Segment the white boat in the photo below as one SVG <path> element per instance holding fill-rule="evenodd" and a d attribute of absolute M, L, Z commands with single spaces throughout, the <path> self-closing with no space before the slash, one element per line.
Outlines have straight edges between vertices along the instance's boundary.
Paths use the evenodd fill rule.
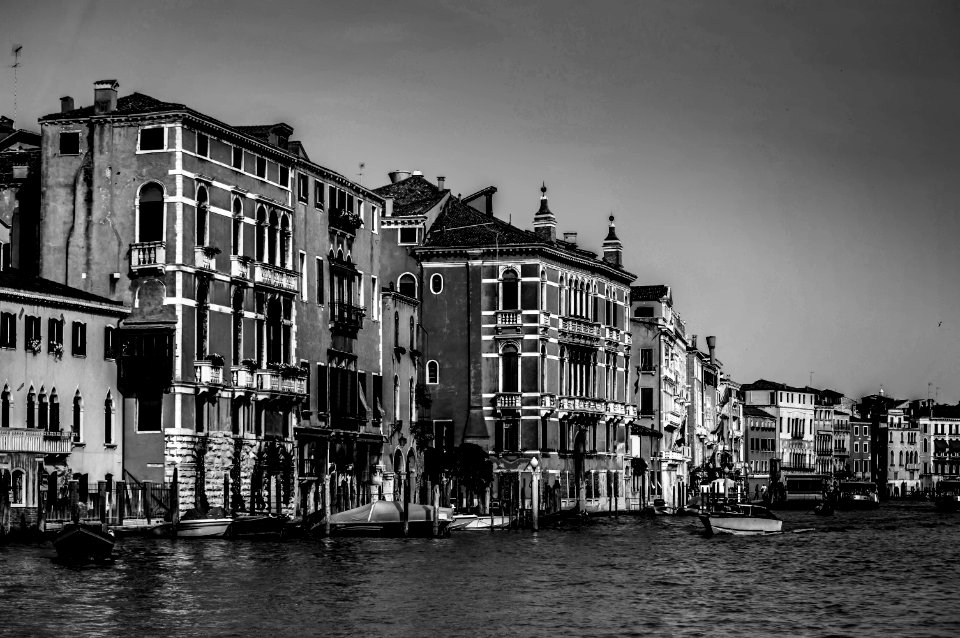
<path fill-rule="evenodd" d="M 510 519 L 508 516 L 498 515 L 476 516 L 478 515 L 454 515 L 453 520 L 449 527 L 450 531 L 465 530 L 471 530 L 478 531 L 493 529 L 502 529 L 509 526 Z"/>
<path fill-rule="evenodd" d="M 745 504 L 739 504 L 725 507 L 721 511 L 709 512 L 700 515 L 700 520 L 704 525 L 708 534 L 722 534 L 751 535 L 780 532 L 782 527 L 782 521 L 765 507 Z"/>
<path fill-rule="evenodd" d="M 176 536 L 182 538 L 219 538 L 224 537 L 233 520 L 232 518 L 206 518 L 204 519 L 180 520 L 176 527 Z"/>

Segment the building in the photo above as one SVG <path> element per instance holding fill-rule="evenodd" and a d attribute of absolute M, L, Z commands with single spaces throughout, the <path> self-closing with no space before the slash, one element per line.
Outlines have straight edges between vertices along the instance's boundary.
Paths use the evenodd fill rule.
<path fill-rule="evenodd" d="M 0 115 L 0 270 L 12 268 L 19 269 L 24 275 L 35 275 L 38 245 L 37 223 L 39 219 L 40 201 L 40 134 L 14 128 L 14 121 L 7 117 Z"/>
<path fill-rule="evenodd" d="M 871 440 L 871 422 L 867 419 L 862 418 L 854 414 L 849 418 L 850 436 L 850 457 L 849 464 L 854 479 L 872 481 L 871 456 L 872 445 Z"/>
<path fill-rule="evenodd" d="M 929 404 L 920 411 L 917 419 L 922 440 L 921 449 L 923 488 L 929 490 L 934 489 L 937 483 L 945 478 L 955 478 L 960 475 L 960 405 L 933 405 Z"/>
<path fill-rule="evenodd" d="M 722 372 L 718 378 L 717 399 L 718 412 L 717 441 L 714 453 L 727 478 L 732 478 L 742 481 L 746 475 L 746 432 L 742 414 L 743 410 L 741 385 Z"/>
<path fill-rule="evenodd" d="M 746 427 L 746 445 L 745 456 L 746 470 L 745 485 L 747 492 L 755 497 L 759 495 L 759 490 L 767 488 L 770 482 L 771 462 L 775 459 L 779 459 L 777 447 L 778 439 L 777 420 L 771 413 L 762 408 L 751 405 L 745 405 L 742 409 Z"/>
<path fill-rule="evenodd" d="M 886 499 L 889 495 L 889 460 L 888 411 L 905 402 L 886 395 L 882 387 L 878 393 L 862 397 L 857 404 L 856 410 L 861 419 L 869 420 L 870 426 L 870 460 L 869 467 L 871 474 L 869 479 L 877 485 L 878 493 L 881 500 Z"/>
<path fill-rule="evenodd" d="M 8 531 L 11 526 L 36 523 L 40 508 L 48 509 L 67 497 L 68 481 L 78 480 L 81 502 L 87 502 L 90 490 L 96 491 L 98 483 L 109 484 L 122 479 L 122 404 L 116 381 L 116 326 L 130 310 L 122 304 L 50 281 L 27 276 L 10 268 L 0 273 L 0 397 L 0 495 L 1 531 Z"/>
<path fill-rule="evenodd" d="M 832 391 L 820 390 L 808 386 L 804 389 L 813 394 L 815 403 L 813 424 L 814 432 L 815 466 L 816 473 L 829 477 L 833 476 L 835 463 L 834 458 L 835 437 L 834 426 L 834 407 L 836 402 Z"/>
<path fill-rule="evenodd" d="M 622 248 L 611 217 L 602 257 L 577 245 L 573 236 L 557 238 L 557 221 L 549 206 L 544 185 L 531 232 L 498 219 L 492 212 L 492 188 L 461 199 L 417 174 L 398 173 L 376 193 L 387 199 L 382 228 L 386 245 L 405 246 L 415 263 L 399 255 L 382 277 L 395 282 L 398 292 L 411 291 L 420 300 L 421 346 L 430 387 L 430 416 L 416 419 L 414 438 L 459 448 L 467 444 L 481 448 L 497 468 L 490 494 L 501 501 L 529 504 L 533 476 L 543 477 L 539 485 L 548 508 L 575 507 L 587 509 L 625 507 L 631 468 L 626 432 L 636 415 L 630 391 L 631 338 L 628 327 L 629 284 L 636 278 L 622 267 Z"/>
<path fill-rule="evenodd" d="M 889 460 L 887 479 L 887 492 L 889 496 L 904 498 L 922 488 L 921 477 L 920 455 L 922 447 L 919 424 L 915 414 L 918 404 L 905 401 L 887 409 L 887 445 Z"/>
<path fill-rule="evenodd" d="M 777 447 L 777 457 L 780 461 L 780 469 L 785 473 L 812 473 L 816 471 L 815 435 L 814 429 L 815 411 L 815 393 L 808 388 L 796 387 L 761 379 L 753 383 L 742 386 L 745 404 L 761 408 L 775 416 L 777 423 L 778 438 Z"/>
<path fill-rule="evenodd" d="M 61 99 L 61 111 L 41 118 L 43 207 L 40 270 L 45 277 L 130 305 L 134 312 L 118 326 L 119 388 L 123 392 L 124 470 L 131 481 L 171 482 L 177 472 L 181 508 L 288 511 L 319 501 L 356 502 L 366 492 L 358 487 L 379 462 L 379 424 L 360 406 L 371 404 L 379 368 L 379 325 L 363 311 L 378 264 L 374 234 L 380 201 L 373 193 L 310 161 L 289 125 L 231 126 L 181 104 L 167 103 L 138 92 L 119 98 L 117 81 L 95 82 L 93 106 L 75 108 L 71 97 Z M 336 469 L 328 499 L 316 487 L 316 458 L 328 458 Z M 306 449 L 311 463 L 297 463 Z"/>
<path fill-rule="evenodd" d="M 689 395 L 686 380 L 686 324 L 674 307 L 671 288 L 664 285 L 631 286 L 631 314 L 630 325 L 634 351 L 640 359 L 633 364 L 633 400 L 638 409 L 638 420 L 631 434 L 631 455 L 644 462 L 635 462 L 635 476 L 640 473 L 644 500 L 661 497 L 669 508 L 681 506 L 689 483 L 690 447 L 686 442 L 687 404 Z"/>

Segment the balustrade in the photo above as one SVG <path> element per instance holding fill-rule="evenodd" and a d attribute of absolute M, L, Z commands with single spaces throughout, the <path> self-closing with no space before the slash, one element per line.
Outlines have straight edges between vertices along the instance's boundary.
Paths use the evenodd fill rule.
<path fill-rule="evenodd" d="M 71 432 L 55 432 L 37 429 L 15 428 L 0 428 L 0 450 L 7 452 L 34 452 L 46 454 L 62 454 L 71 452 L 72 444 L 72 437 Z"/>
<path fill-rule="evenodd" d="M 135 243 L 130 245 L 130 264 L 131 270 L 136 270 L 142 268 L 154 268 L 162 265 L 166 263 L 165 247 L 165 242 L 161 241 L 156 241 L 152 242 L 143 242 Z"/>

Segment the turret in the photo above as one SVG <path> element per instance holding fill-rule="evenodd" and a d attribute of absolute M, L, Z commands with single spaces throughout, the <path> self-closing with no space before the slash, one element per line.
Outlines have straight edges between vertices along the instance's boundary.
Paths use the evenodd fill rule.
<path fill-rule="evenodd" d="M 610 214 L 609 221 L 609 227 L 608 234 L 602 244 L 603 254 L 603 260 L 610 264 L 618 267 L 622 266 L 623 249 L 622 244 L 616 234 L 614 220 L 614 216 Z"/>
<path fill-rule="evenodd" d="M 540 202 L 540 207 L 534 218 L 534 231 L 541 241 L 552 243 L 556 241 L 556 227 L 557 223 L 555 217 L 549 208 L 546 194 L 547 188 L 544 182 L 541 189 L 542 196 Z"/>

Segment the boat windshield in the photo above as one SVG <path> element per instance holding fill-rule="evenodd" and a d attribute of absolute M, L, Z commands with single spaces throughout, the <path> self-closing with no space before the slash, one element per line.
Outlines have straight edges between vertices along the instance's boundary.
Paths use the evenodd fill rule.
<path fill-rule="evenodd" d="M 877 492 L 877 488 L 874 483 L 866 482 L 844 482 L 840 484 L 840 491 L 849 494 L 862 494 L 869 495 Z"/>

